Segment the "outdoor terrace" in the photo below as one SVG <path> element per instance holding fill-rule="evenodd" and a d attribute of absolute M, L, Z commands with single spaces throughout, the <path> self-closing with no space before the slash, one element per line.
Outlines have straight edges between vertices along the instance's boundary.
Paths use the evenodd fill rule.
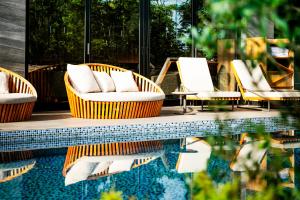
<path fill-rule="evenodd" d="M 102 120 L 73 118 L 69 111 L 57 111 L 39 112 L 33 113 L 32 118 L 28 121 L 8 123 L 0 124 L 0 144 L 2 151 L 32 148 L 43 148 L 64 147 L 70 145 L 101 143 L 106 143 L 128 141 L 139 141 L 182 138 L 192 136 L 207 136 L 220 133 L 227 134 L 239 134 L 246 131 L 251 131 L 253 124 L 262 124 L 268 132 L 287 130 L 291 128 L 290 124 L 284 124 L 279 121 L 280 112 L 276 110 L 266 111 L 237 108 L 232 112 L 228 106 L 228 111 L 200 111 L 201 107 L 194 107 L 189 112 L 184 115 L 180 114 L 183 108 L 178 107 L 162 107 L 161 115 L 157 117 L 132 119 Z M 227 125 L 225 130 L 220 131 L 220 124 L 225 124 Z"/>

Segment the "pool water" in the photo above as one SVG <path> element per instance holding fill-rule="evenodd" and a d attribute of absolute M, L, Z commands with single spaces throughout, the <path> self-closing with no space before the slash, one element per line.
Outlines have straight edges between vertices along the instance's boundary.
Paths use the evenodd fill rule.
<path fill-rule="evenodd" d="M 26 151 L 27 159 L 16 159 L 19 161 L 2 163 L 0 165 L 0 199 L 100 199 L 103 192 L 112 190 L 121 191 L 124 199 L 134 197 L 137 199 L 175 199 L 179 200 L 192 199 L 193 194 L 191 187 L 193 183 L 192 179 L 196 172 L 205 169 L 213 180 L 216 185 L 231 181 L 234 173 L 230 167 L 230 165 L 240 146 L 238 142 L 241 136 L 237 135 L 232 138 L 238 148 L 226 151 L 226 157 L 217 155 L 214 151 L 204 140 L 197 138 L 190 138 L 169 140 L 150 142 L 137 142 L 133 145 L 99 146 L 100 150 L 95 147 L 98 145 L 87 145 L 83 149 L 79 150 L 74 147 L 53 149 L 47 149 Z M 284 150 L 281 155 L 283 156 L 287 155 L 287 151 L 290 152 L 287 157 L 293 159 L 294 176 L 292 182 L 294 187 L 299 188 L 300 184 L 300 176 L 299 172 L 300 160 L 300 149 L 289 147 L 288 150 Z M 23 166 L 32 166 L 28 170 L 21 175 L 17 175 L 9 180 L 2 181 L 12 173 L 6 171 Z M 7 152 L 1 152 L 2 158 L 13 155 L 22 154 L 19 152 L 11 153 Z M 105 149 L 110 149 L 112 153 L 106 152 Z M 66 165 L 68 159 L 70 165 Z M 283 175 L 282 178 L 289 179 Z M 272 159 L 272 155 L 267 158 Z M 114 161 L 116 163 L 113 168 Z"/>

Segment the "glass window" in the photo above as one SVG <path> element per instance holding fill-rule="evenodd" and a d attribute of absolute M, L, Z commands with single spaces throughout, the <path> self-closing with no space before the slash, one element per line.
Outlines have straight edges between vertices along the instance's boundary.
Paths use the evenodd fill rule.
<path fill-rule="evenodd" d="M 91 62 L 103 63 L 115 65 L 136 70 L 138 65 L 139 29 L 139 0 L 93 0 L 92 3 L 91 26 Z"/>
<path fill-rule="evenodd" d="M 53 109 L 59 108 L 57 104 L 67 102 L 66 91 L 64 85 L 64 76 L 66 65 L 66 63 L 71 63 L 76 64 L 84 62 L 84 0 L 29 0 L 29 25 L 26 26 L 29 28 L 28 63 L 28 79 L 36 89 L 38 94 L 38 99 L 36 108 L 41 109 L 47 109 L 53 107 L 49 105 L 54 105 Z"/>
<path fill-rule="evenodd" d="M 152 80 L 155 81 L 157 78 L 167 58 L 169 57 L 192 56 L 191 45 L 186 44 L 182 41 L 182 37 L 189 36 L 192 20 L 192 9 L 191 0 L 151 0 L 150 13 L 150 20 L 151 18 L 150 27 L 151 32 L 150 35 L 150 75 Z M 166 95 L 171 98 L 170 94 L 174 91 L 180 87 L 180 80 L 176 64 L 173 60 L 168 71 L 162 82 L 161 86 Z"/>

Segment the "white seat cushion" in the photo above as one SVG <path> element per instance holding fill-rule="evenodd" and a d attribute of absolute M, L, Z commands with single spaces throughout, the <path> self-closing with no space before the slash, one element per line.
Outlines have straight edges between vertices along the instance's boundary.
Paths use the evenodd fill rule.
<path fill-rule="evenodd" d="M 95 78 L 102 92 L 112 92 L 116 91 L 115 85 L 113 79 L 105 72 L 103 72 L 93 71 Z"/>
<path fill-rule="evenodd" d="M 244 88 L 249 91 L 271 91 L 272 89 L 266 79 L 259 65 L 257 63 L 254 68 L 250 68 L 251 63 L 250 61 L 246 61 L 247 65 L 241 60 L 233 60 L 232 63 L 235 70 L 242 84 L 243 88 Z"/>
<path fill-rule="evenodd" d="M 239 98 L 241 96 L 240 92 L 226 91 L 217 91 L 213 92 L 198 92 L 198 94 L 196 95 L 190 95 L 187 97 L 193 96 L 197 98 Z"/>
<path fill-rule="evenodd" d="M 300 92 L 298 91 L 289 91 L 291 92 L 283 91 L 274 91 L 268 92 L 269 91 L 265 92 L 245 92 L 244 95 L 246 97 L 250 97 L 250 98 L 254 97 L 271 98 L 300 98 Z"/>
<path fill-rule="evenodd" d="M 161 93 L 149 92 L 113 92 L 105 93 L 102 92 L 98 93 L 87 93 L 78 95 L 81 96 L 79 97 L 85 100 L 95 101 L 110 102 L 118 102 L 137 101 L 152 101 L 163 100 L 165 97 L 165 95 Z"/>
<path fill-rule="evenodd" d="M 112 162 L 113 161 L 102 161 L 104 162 L 99 162 L 96 166 L 91 174 L 93 175 L 104 172 L 104 171 L 108 169 L 108 168 Z"/>
<path fill-rule="evenodd" d="M 7 94 L 1 94 L 0 97 L 0 104 L 17 104 L 22 103 L 35 102 L 37 98 L 34 96 L 30 94 L 20 93 L 9 93 Z"/>
<path fill-rule="evenodd" d="M 206 58 L 196 58 L 180 57 L 178 60 L 180 73 L 181 75 L 181 80 L 184 87 L 187 91 L 195 92 L 210 91 L 214 91 L 214 88 L 211 76 L 209 70 Z"/>
<path fill-rule="evenodd" d="M 84 65 L 74 65 L 68 64 L 67 67 L 67 72 L 68 72 L 71 83 L 75 90 L 79 92 L 79 93 L 98 92 L 100 92 L 100 89 L 92 71 L 88 66 Z"/>
<path fill-rule="evenodd" d="M 111 71 L 111 76 L 114 82 L 116 89 L 117 92 L 138 92 L 139 90 L 137 85 L 133 77 L 133 75 L 131 71 L 122 72 L 118 71 Z"/>
<path fill-rule="evenodd" d="M 5 94 L 9 93 L 8 80 L 8 75 L 6 73 L 2 72 L 0 72 L 0 94 Z"/>

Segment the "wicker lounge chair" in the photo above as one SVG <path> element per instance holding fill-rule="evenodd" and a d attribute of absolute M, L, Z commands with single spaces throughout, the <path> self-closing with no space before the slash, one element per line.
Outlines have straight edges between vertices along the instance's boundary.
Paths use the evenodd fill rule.
<path fill-rule="evenodd" d="M 271 88 L 262 71 L 258 63 L 254 68 L 250 70 L 247 65 L 251 64 L 251 61 L 246 61 L 246 63 L 241 60 L 233 60 L 231 63 L 237 83 L 242 95 L 243 99 L 247 101 L 266 101 L 270 101 L 293 100 L 300 100 L 300 91 L 292 90 L 275 90 Z M 269 108 L 269 103 L 268 106 Z"/>
<path fill-rule="evenodd" d="M 206 58 L 194 58 L 180 57 L 177 62 L 178 68 L 183 90 L 186 92 L 197 92 L 197 95 L 187 95 L 187 100 L 230 100 L 234 101 L 235 100 L 239 100 L 241 95 L 239 92 L 231 91 L 219 91 L 214 88 L 211 76 L 209 70 Z"/>
<path fill-rule="evenodd" d="M 98 119 L 117 119 L 134 118 L 151 117 L 160 115 L 160 113 L 163 102 L 165 96 L 163 92 L 160 87 L 150 80 L 136 73 L 133 73 L 134 79 L 136 82 L 140 92 L 131 93 L 129 92 L 125 92 L 121 95 L 115 92 L 102 93 L 98 93 L 98 100 L 88 100 L 82 99 L 83 95 L 76 91 L 72 85 L 69 79 L 68 73 L 66 73 L 64 78 L 69 102 L 71 113 L 73 117 L 83 118 Z M 125 69 L 109 65 L 101 64 L 86 64 L 94 71 L 107 72 L 109 75 L 111 71 L 128 71 Z M 148 94 L 158 96 L 153 100 L 134 100 L 138 95 Z M 130 94 L 129 98 L 125 97 Z M 123 97 L 122 100 L 120 100 L 121 96 Z"/>
<path fill-rule="evenodd" d="M 4 72 L 8 77 L 9 94 L 1 94 L 0 99 L 0 123 L 6 122 L 10 122 L 28 120 L 31 116 L 34 105 L 37 98 L 37 94 L 35 88 L 25 79 L 19 75 L 6 69 L 0 67 L 0 72 Z"/>
<path fill-rule="evenodd" d="M 147 163 L 163 155 L 163 147 L 161 142 L 157 141 L 150 141 L 146 142 L 132 142 L 122 143 L 102 144 L 86 145 L 70 147 L 69 146 L 63 170 L 63 174 L 66 178 L 65 183 L 67 185 L 75 183 L 79 181 L 86 180 L 91 180 L 130 170 L 130 169 L 138 167 Z"/>

